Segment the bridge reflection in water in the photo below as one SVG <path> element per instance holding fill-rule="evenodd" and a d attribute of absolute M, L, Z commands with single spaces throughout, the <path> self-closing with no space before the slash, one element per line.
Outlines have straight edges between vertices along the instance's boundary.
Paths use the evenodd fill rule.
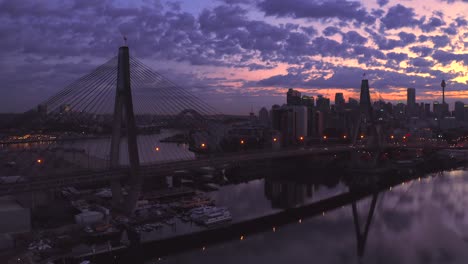
<path fill-rule="evenodd" d="M 316 186 L 312 183 L 302 183 L 295 181 L 291 181 L 291 178 L 286 178 L 289 180 L 280 179 L 272 180 L 268 176 L 265 181 L 265 195 L 271 202 L 272 208 L 281 208 L 286 209 L 301 206 L 307 203 L 307 200 L 312 198 L 313 194 L 313 190 Z M 364 256 L 367 239 L 374 214 L 379 194 L 377 191 L 369 196 L 371 200 L 369 205 L 363 203 L 362 206 L 365 210 L 360 213 L 358 207 L 359 200 L 351 199 L 350 204 L 356 237 L 357 255 L 360 259 Z M 354 192 L 349 188 L 350 193 Z"/>
<path fill-rule="evenodd" d="M 212 244 L 206 238 L 202 237 L 203 244 L 185 245 L 185 241 L 181 240 L 176 244 L 159 244 L 155 247 L 150 247 L 154 254 L 159 250 L 159 256 L 171 263 L 261 263 L 310 263 L 311 259 L 318 263 L 414 263 L 398 259 L 409 255 L 414 262 L 412 248 L 401 242 L 400 236 L 410 240 L 414 243 L 422 243 L 412 236 L 414 231 L 422 238 L 430 236 L 438 227 L 422 228 L 438 218 L 444 218 L 444 229 L 451 226 L 450 222 L 459 218 L 452 210 L 462 210 L 468 206 L 464 194 L 468 194 L 468 188 L 454 192 L 454 187 L 468 180 L 468 173 L 464 171 L 444 172 L 416 172 L 412 174 L 397 174 L 385 177 L 374 175 L 375 180 L 358 187 L 353 183 L 355 176 L 326 174 L 316 177 L 299 176 L 292 169 L 289 175 L 269 175 L 263 179 L 237 185 L 223 187 L 220 192 L 213 193 L 213 197 L 229 207 L 236 219 L 241 222 L 252 220 L 250 225 L 235 224 L 240 228 L 234 228 L 229 235 L 225 233 L 221 235 L 227 240 L 234 239 L 238 240 L 218 244 L 221 237 L 216 237 L 216 243 Z M 465 202 L 460 206 L 448 205 L 456 192 Z M 440 199 L 440 190 L 436 184 L 442 184 L 445 198 L 434 212 L 433 204 Z M 445 249 L 450 245 L 432 241 Z M 183 253 L 179 252 L 193 247 L 197 249 Z M 432 206 L 423 212 L 418 211 L 428 205 Z M 257 222 L 253 220 L 259 216 L 266 216 Z M 457 228 L 460 235 L 464 234 L 463 228 Z M 424 215 L 432 215 L 432 219 L 425 219 Z M 427 247 L 432 248 L 429 242 L 423 244 Z M 427 222 L 421 225 L 415 221 Z M 240 233 L 244 239 L 239 240 Z M 401 252 L 391 252 L 399 249 Z"/>

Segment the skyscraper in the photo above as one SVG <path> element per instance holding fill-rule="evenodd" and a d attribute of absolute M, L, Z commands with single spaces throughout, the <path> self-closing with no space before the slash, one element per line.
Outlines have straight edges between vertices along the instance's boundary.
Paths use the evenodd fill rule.
<path fill-rule="evenodd" d="M 287 93 L 287 105 L 300 105 L 301 103 L 301 93 L 298 91 L 290 88 Z"/>
<path fill-rule="evenodd" d="M 456 120 L 461 121 L 465 120 L 464 119 L 464 111 L 465 105 L 464 103 L 460 101 L 456 101 L 455 104 L 455 116 Z"/>
<path fill-rule="evenodd" d="M 359 104 L 359 103 L 356 99 L 349 97 L 348 101 L 348 105 L 353 108 L 358 106 Z"/>
<path fill-rule="evenodd" d="M 304 95 L 303 97 L 302 95 L 302 105 L 304 105 L 308 107 L 314 107 L 314 97 L 312 96 L 308 96 Z"/>
<path fill-rule="evenodd" d="M 344 93 L 336 93 L 335 96 L 335 105 L 337 109 L 342 109 L 344 107 L 345 101 L 343 94 Z"/>
<path fill-rule="evenodd" d="M 416 105 L 416 99 L 415 88 L 408 88 L 407 91 L 407 112 L 408 116 L 413 116 L 415 115 Z"/>
<path fill-rule="evenodd" d="M 370 95 L 369 88 L 369 84 L 367 79 L 363 79 L 361 83 L 360 100 L 360 107 L 361 113 L 365 114 L 368 118 L 372 108 L 371 107 Z"/>
<path fill-rule="evenodd" d="M 318 95 L 317 97 L 316 104 L 316 109 L 323 112 L 329 112 L 330 108 L 330 99 L 328 98 L 323 97 L 322 95 Z"/>

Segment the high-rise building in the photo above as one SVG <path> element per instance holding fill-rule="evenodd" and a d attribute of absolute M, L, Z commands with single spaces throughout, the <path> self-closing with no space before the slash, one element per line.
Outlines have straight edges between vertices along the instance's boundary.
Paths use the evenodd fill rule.
<path fill-rule="evenodd" d="M 433 111 L 435 116 L 440 118 L 441 117 L 442 117 L 443 110 L 442 106 L 443 105 L 438 102 L 439 101 L 434 101 L 433 104 Z"/>
<path fill-rule="evenodd" d="M 298 91 L 293 89 L 289 89 L 287 93 L 287 105 L 300 105 L 301 103 L 301 93 Z"/>
<path fill-rule="evenodd" d="M 408 88 L 407 91 L 407 104 L 408 106 L 413 105 L 415 105 L 416 101 L 416 97 L 415 88 Z"/>
<path fill-rule="evenodd" d="M 294 123 L 295 127 L 294 132 L 295 130 L 295 134 L 294 136 L 296 140 L 302 137 L 303 139 L 308 136 L 308 118 L 307 113 L 308 115 L 307 107 L 305 106 L 292 106 L 293 110 L 294 117 Z"/>
<path fill-rule="evenodd" d="M 468 105 L 464 105 L 464 120 L 462 121 L 468 122 Z"/>
<path fill-rule="evenodd" d="M 342 111 L 344 108 L 345 102 L 344 98 L 343 93 L 336 93 L 335 96 L 335 109 L 339 111 Z"/>
<path fill-rule="evenodd" d="M 270 121 L 268 110 L 264 107 L 262 107 L 259 112 L 259 119 L 260 123 L 265 124 L 263 125 L 268 125 L 269 123 L 269 119 Z"/>
<path fill-rule="evenodd" d="M 309 107 L 314 107 L 315 101 L 314 102 L 314 97 L 310 96 L 308 96 L 304 95 L 303 97 L 302 95 L 302 105 Z"/>
<path fill-rule="evenodd" d="M 410 116 L 414 116 L 416 111 L 416 97 L 415 88 L 408 88 L 407 91 L 407 114 Z"/>
<path fill-rule="evenodd" d="M 280 131 L 281 129 L 281 119 L 282 111 L 280 106 L 278 105 L 273 105 L 270 113 L 271 123 L 273 129 Z"/>
<path fill-rule="evenodd" d="M 335 105 L 343 105 L 345 102 L 344 98 L 343 93 L 336 93 L 335 96 Z"/>
<path fill-rule="evenodd" d="M 367 79 L 363 79 L 361 83 L 360 96 L 360 108 L 362 113 L 366 114 L 366 115 L 370 113 L 372 108 L 371 109 L 371 104 L 369 88 L 369 84 Z"/>
<path fill-rule="evenodd" d="M 272 109 L 272 128 L 279 131 L 281 134 L 281 141 L 283 145 L 295 144 L 299 140 L 304 140 L 308 135 L 308 109 L 306 106 L 298 105 L 285 105 L 281 107 L 275 105 Z"/>
<path fill-rule="evenodd" d="M 424 106 L 424 112 L 426 117 L 429 117 L 431 114 L 430 107 L 430 103 L 425 103 Z"/>
<path fill-rule="evenodd" d="M 325 128 L 325 124 L 324 115 L 321 111 L 316 111 L 315 114 L 314 120 L 315 124 L 314 125 L 314 130 L 315 128 L 314 134 L 320 137 L 323 135 L 323 132 Z"/>
<path fill-rule="evenodd" d="M 465 105 L 464 103 L 460 101 L 456 101 L 455 104 L 455 116 L 456 120 L 461 121 L 465 120 L 464 119 L 464 111 Z"/>
<path fill-rule="evenodd" d="M 318 95 L 317 98 L 316 105 L 316 109 L 323 112 L 329 112 L 330 108 L 330 99 L 328 98 L 323 97 L 322 95 Z"/>
<path fill-rule="evenodd" d="M 307 133 L 309 136 L 313 136 L 314 134 L 314 128 L 313 130 L 314 124 L 314 106 L 315 104 L 314 97 L 310 96 L 304 96 L 306 95 L 302 96 L 302 105 L 306 106 L 307 108 Z"/>
<path fill-rule="evenodd" d="M 359 103 L 356 99 L 350 97 L 348 100 L 348 105 L 349 103 L 350 108 L 356 107 L 360 104 Z"/>

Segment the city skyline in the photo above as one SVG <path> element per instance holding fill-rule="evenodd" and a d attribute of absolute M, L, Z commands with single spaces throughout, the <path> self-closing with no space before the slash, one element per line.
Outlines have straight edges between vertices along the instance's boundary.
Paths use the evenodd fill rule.
<path fill-rule="evenodd" d="M 415 1 L 404 2 L 380 0 L 376 1 L 289 1 L 287 5 L 278 0 L 227 0 L 181 1 L 177 4 L 164 1 L 139 1 L 128 3 L 121 1 L 86 2 L 80 1 L 50 2 L 21 2 L 0 0 L 0 16 L 5 22 L 0 28 L 1 36 L 6 36 L 0 45 L 2 58 L 0 64 L 3 93 L 0 112 L 15 112 L 26 111 L 60 90 L 68 84 L 115 55 L 115 51 L 123 42 L 122 34 L 126 37 L 134 55 L 182 86 L 189 87 L 210 104 L 225 114 L 247 114 L 253 106 L 256 113 L 261 107 L 285 103 L 284 95 L 290 87 L 314 98 L 320 94 L 332 99 L 336 93 L 343 93 L 344 98 L 359 98 L 359 84 L 364 72 L 369 80 L 371 100 L 406 101 L 407 88 L 415 88 L 417 102 L 442 101 L 440 83 L 443 78 L 447 81 L 446 98 L 452 110 L 455 102 L 468 99 L 466 66 L 468 61 L 466 50 L 468 39 L 467 21 L 462 15 L 468 11 L 468 4 L 463 1 L 430 0 L 422 3 Z M 93 21 L 96 26 L 90 27 L 88 21 Z"/>

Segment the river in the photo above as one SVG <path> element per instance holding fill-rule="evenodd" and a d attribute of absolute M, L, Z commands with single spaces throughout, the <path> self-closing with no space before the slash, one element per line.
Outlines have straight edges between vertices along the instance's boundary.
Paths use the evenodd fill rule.
<path fill-rule="evenodd" d="M 468 171 L 460 169 L 450 171 L 429 174 L 387 189 L 375 196 L 367 197 L 355 203 L 356 215 L 353 214 L 352 203 L 309 218 L 301 218 L 294 222 L 280 226 L 272 226 L 265 232 L 246 234 L 238 239 L 210 245 L 201 245 L 197 248 L 180 253 L 158 257 L 147 261 L 147 263 L 202 263 L 206 264 L 271 263 L 403 263 L 468 263 L 468 216 L 464 213 L 468 206 Z M 237 185 L 226 186 L 219 191 L 211 194 L 221 204 L 228 205 L 234 216 L 241 216 L 245 219 L 284 210 L 287 207 L 299 207 L 343 192 L 348 189 L 341 183 L 329 188 L 324 186 L 309 186 L 301 184 L 285 185 L 266 184 L 265 179 L 260 179 Z M 271 193 L 276 189 L 293 191 L 289 195 L 279 191 L 284 196 L 279 198 Z M 365 230 L 367 218 L 371 219 L 366 237 Z M 375 198 L 374 212 L 368 217 L 372 207 L 373 198 Z M 357 233 L 356 224 L 360 227 Z"/>

